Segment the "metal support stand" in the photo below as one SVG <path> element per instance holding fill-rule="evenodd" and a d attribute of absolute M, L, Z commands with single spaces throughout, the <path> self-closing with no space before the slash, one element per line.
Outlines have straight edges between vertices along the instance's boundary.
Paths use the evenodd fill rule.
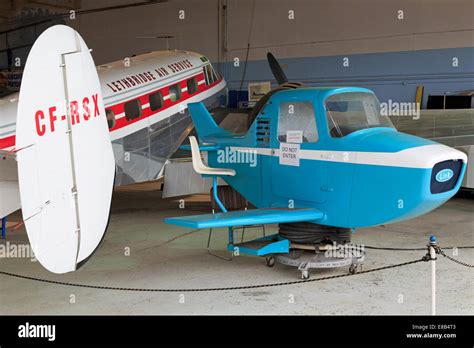
<path fill-rule="evenodd" d="M 265 225 L 250 225 L 246 226 L 236 226 L 235 225 L 234 230 L 237 230 L 242 229 L 241 239 L 240 243 L 242 243 L 244 242 L 245 232 L 250 229 L 257 228 L 262 228 L 262 236 L 265 237 L 266 237 Z"/>
<path fill-rule="evenodd" d="M 263 237 L 266 237 L 265 225 L 251 225 L 249 226 L 235 227 L 234 230 L 238 229 L 242 229 L 241 240 L 240 242 L 243 243 L 244 241 L 245 231 L 246 233 L 246 227 L 250 229 L 251 228 L 257 228 L 261 227 L 262 229 Z M 247 210 L 247 208 L 244 209 Z"/>
<path fill-rule="evenodd" d="M 213 179 L 213 195 L 215 200 L 222 212 L 226 213 L 228 212 L 227 210 L 221 201 L 219 200 L 218 195 L 217 180 L 217 176 L 214 176 Z"/>
<path fill-rule="evenodd" d="M 227 261 L 231 261 L 234 255 L 235 250 L 234 249 L 234 230 L 242 229 L 241 242 L 242 243 L 244 239 L 246 228 L 262 227 L 263 237 L 267 236 L 266 235 L 265 230 L 265 225 L 250 225 L 252 226 L 232 227 L 228 227 L 228 239 L 227 250 L 231 253 L 230 257 L 222 256 L 213 252 L 210 248 L 211 240 L 213 230 L 214 229 L 210 228 L 208 237 L 207 250 L 209 255 L 215 256 L 219 258 Z M 213 189 L 213 197 L 218 206 L 222 212 L 227 213 L 228 211 L 220 200 L 218 196 L 217 175 L 212 177 L 213 183 L 212 181 Z M 215 213 L 213 209 L 213 214 Z"/>
<path fill-rule="evenodd" d="M 306 279 L 310 278 L 309 269 L 333 268 L 349 266 L 349 272 L 352 274 L 362 271 L 362 266 L 365 260 L 365 252 L 361 249 L 345 244 L 348 248 L 346 252 L 342 252 L 339 256 L 338 249 L 328 250 L 320 250 L 315 246 L 311 246 L 313 250 L 302 248 L 305 245 L 298 245 L 292 244 L 292 250 L 288 253 L 284 253 L 267 257 L 267 266 L 271 267 L 274 265 L 275 261 L 284 265 L 295 267 L 301 272 L 301 278 Z"/>
<path fill-rule="evenodd" d="M 226 213 L 228 212 L 223 203 L 219 200 L 218 196 L 217 187 L 217 176 L 213 176 L 212 181 L 213 179 L 213 196 L 215 201 L 221 210 L 222 212 Z M 218 254 L 211 251 L 210 247 L 212 232 L 213 228 L 210 228 L 209 233 L 207 247 L 208 254 L 219 258 L 227 261 L 231 261 L 232 259 L 233 253 L 231 250 L 231 256 L 229 257 L 222 256 Z M 229 227 L 228 232 L 229 245 L 234 243 L 233 242 L 233 231 L 232 227 Z"/>
<path fill-rule="evenodd" d="M 1 224 L 2 230 L 1 228 L 1 233 L 2 239 L 5 239 L 6 237 L 6 217 L 5 217 L 3 218 L 2 219 Z"/>
<path fill-rule="evenodd" d="M 436 315 L 436 261 L 437 257 L 436 257 L 438 245 L 437 240 L 435 236 L 431 236 L 430 238 L 429 245 L 428 245 L 431 263 L 431 300 L 432 298 L 431 306 L 431 313 L 432 315 Z"/>

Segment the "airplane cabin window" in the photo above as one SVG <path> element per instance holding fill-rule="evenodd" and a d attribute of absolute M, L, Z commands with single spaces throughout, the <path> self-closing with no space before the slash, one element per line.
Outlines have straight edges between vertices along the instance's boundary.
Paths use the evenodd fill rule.
<path fill-rule="evenodd" d="M 187 89 L 189 94 L 193 94 L 197 92 L 198 86 L 197 81 L 195 77 L 194 77 L 187 80 Z"/>
<path fill-rule="evenodd" d="M 115 127 L 116 122 L 115 115 L 112 109 L 106 109 L 106 117 L 108 125 L 108 128 L 111 129 Z"/>
<path fill-rule="evenodd" d="M 209 65 L 207 65 L 203 68 L 204 72 L 204 73 L 206 85 L 210 85 L 212 83 L 211 81 L 211 77 L 213 76 L 210 76 L 209 71 Z"/>
<path fill-rule="evenodd" d="M 180 99 L 182 95 L 181 90 L 181 88 L 179 84 L 176 84 L 169 87 L 169 93 L 170 101 L 173 102 L 174 102 Z"/>
<path fill-rule="evenodd" d="M 220 79 L 219 75 L 216 71 L 212 66 L 210 66 L 213 76 L 214 81 L 212 82 L 214 82 Z"/>
<path fill-rule="evenodd" d="M 142 113 L 142 107 L 139 99 L 135 99 L 128 102 L 124 104 L 124 108 L 125 114 L 127 121 L 140 117 Z"/>
<path fill-rule="evenodd" d="M 149 95 L 149 97 L 150 109 L 153 111 L 157 110 L 163 107 L 164 103 L 162 93 L 159 91 Z"/>
<path fill-rule="evenodd" d="M 209 85 L 215 82 L 220 79 L 220 77 L 217 72 L 216 73 L 212 66 L 213 65 L 207 64 L 209 65 L 204 66 L 203 70 L 205 77 L 206 85 Z"/>
<path fill-rule="evenodd" d="M 318 142 L 318 135 L 314 110 L 312 102 L 308 101 L 302 102 L 298 102 L 286 102 L 280 103 L 278 130 L 278 140 L 281 142 L 293 142 L 297 143 L 314 142 Z M 290 131 L 292 135 L 292 139 L 287 139 L 287 136 Z M 300 138 L 298 141 L 298 132 L 300 134 Z"/>
<path fill-rule="evenodd" d="M 325 102 L 326 110 L 326 116 L 331 137 L 338 138 L 343 137 L 349 134 L 362 129 L 380 127 L 384 127 L 395 128 L 388 116 L 380 114 L 380 103 L 374 94 L 365 92 L 346 92 L 334 94 L 328 97 Z"/>

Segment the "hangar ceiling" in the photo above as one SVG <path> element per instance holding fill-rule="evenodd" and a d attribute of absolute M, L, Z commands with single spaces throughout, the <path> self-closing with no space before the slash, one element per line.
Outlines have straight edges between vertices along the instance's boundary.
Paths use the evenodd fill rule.
<path fill-rule="evenodd" d="M 25 19 L 51 14 L 55 14 L 65 12 L 65 10 L 76 9 L 80 9 L 82 0 L 7 0 L 0 2 L 0 25 L 5 26 L 20 18 Z"/>
<path fill-rule="evenodd" d="M 168 2 L 170 0 L 104 0 L 100 1 L 84 0 L 4 0 L 0 2 L 0 30 L 8 30 L 10 27 L 18 25 L 19 21 L 23 24 L 32 23 L 43 17 L 67 14 L 71 10 L 76 10 L 78 14 L 82 14 L 112 10 L 158 3 Z"/>
<path fill-rule="evenodd" d="M 40 34 L 49 27 L 56 24 L 63 24 L 69 17 L 70 11 L 74 10 L 76 16 L 142 6 L 159 3 L 169 2 L 166 0 L 44 0 L 0 0 L 0 97 L 16 90 L 17 84 L 10 83 L 12 76 L 17 76 L 21 71 L 29 51 L 33 43 Z M 9 77 L 5 77 L 5 72 Z"/>

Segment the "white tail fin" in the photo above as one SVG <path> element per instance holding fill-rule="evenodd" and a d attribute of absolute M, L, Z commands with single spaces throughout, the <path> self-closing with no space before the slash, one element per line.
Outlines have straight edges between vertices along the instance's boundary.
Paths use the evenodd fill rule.
<path fill-rule="evenodd" d="M 25 68 L 19 98 L 16 135 L 16 149 L 24 149 L 18 152 L 18 174 L 23 215 L 29 239 L 36 257 L 43 266 L 55 274 L 74 271 L 79 263 L 89 257 L 97 247 L 103 236 L 108 222 L 115 169 L 115 165 L 96 68 L 88 48 L 78 33 L 70 27 L 59 25 L 48 29 L 38 38 L 30 52 Z"/>

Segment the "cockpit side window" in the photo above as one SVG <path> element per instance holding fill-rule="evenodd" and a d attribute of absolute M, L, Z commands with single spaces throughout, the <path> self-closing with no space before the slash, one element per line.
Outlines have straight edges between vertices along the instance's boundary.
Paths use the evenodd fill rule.
<path fill-rule="evenodd" d="M 362 129 L 378 127 L 387 127 L 394 128 L 394 127 L 388 116 L 380 114 L 380 103 L 374 94 L 365 92 L 346 92 L 331 95 L 325 100 L 326 115 L 330 136 L 336 138 L 344 137 L 349 134 Z"/>
<path fill-rule="evenodd" d="M 281 142 L 302 143 L 311 142 L 313 143 L 318 141 L 318 135 L 314 110 L 313 103 L 309 101 L 296 101 L 292 102 L 280 102 L 278 128 L 278 140 Z"/>
<path fill-rule="evenodd" d="M 213 68 L 211 64 L 208 64 L 203 67 L 203 71 L 205 78 L 206 85 L 209 85 L 215 82 L 220 79 L 220 77 Z"/>

